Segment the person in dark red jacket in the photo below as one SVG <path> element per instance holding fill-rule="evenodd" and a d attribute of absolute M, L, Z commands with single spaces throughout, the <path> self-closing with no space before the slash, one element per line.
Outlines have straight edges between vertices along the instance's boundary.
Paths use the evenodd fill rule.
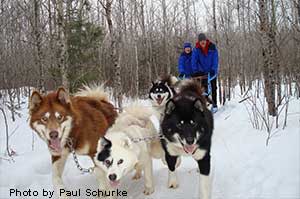
<path fill-rule="evenodd" d="M 201 32 L 198 36 L 198 40 L 194 49 L 193 48 L 192 57 L 192 68 L 193 72 L 192 77 L 206 76 L 215 77 L 211 82 L 211 89 L 213 105 L 212 112 L 216 112 L 217 110 L 217 89 L 216 82 L 218 71 L 218 51 L 215 44 L 214 44 L 209 40 L 207 38 L 205 34 Z M 207 84 L 207 79 L 206 82 L 202 82 Z"/>

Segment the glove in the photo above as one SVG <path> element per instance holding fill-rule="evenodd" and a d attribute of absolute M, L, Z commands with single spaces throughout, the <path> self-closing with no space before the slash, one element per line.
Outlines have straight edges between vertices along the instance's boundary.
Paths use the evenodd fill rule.
<path fill-rule="evenodd" d="M 186 76 L 183 74 L 181 74 L 178 76 L 180 80 L 181 79 L 182 79 Z"/>
<path fill-rule="evenodd" d="M 211 77 L 215 75 L 216 74 L 214 70 L 210 70 L 210 75 Z"/>

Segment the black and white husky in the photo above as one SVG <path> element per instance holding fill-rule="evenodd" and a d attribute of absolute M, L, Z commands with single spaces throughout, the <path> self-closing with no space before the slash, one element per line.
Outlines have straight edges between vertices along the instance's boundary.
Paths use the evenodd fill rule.
<path fill-rule="evenodd" d="M 151 101 L 152 105 L 159 114 L 163 115 L 165 108 L 166 103 L 173 97 L 175 93 L 174 86 L 178 80 L 177 79 L 176 77 L 169 75 L 167 76 L 158 78 L 160 79 L 152 83 L 152 86 L 149 92 L 149 98 Z"/>
<path fill-rule="evenodd" d="M 209 199 L 211 190 L 210 175 L 210 157 L 211 139 L 213 131 L 213 117 L 211 112 L 207 109 L 205 99 L 202 95 L 202 88 L 195 82 L 190 80 L 182 81 L 182 85 L 179 88 L 178 93 L 166 103 L 165 114 L 162 120 L 161 126 L 164 137 L 161 142 L 165 153 L 165 157 L 169 170 L 169 175 L 168 184 L 170 188 L 176 188 L 178 185 L 175 169 L 179 166 L 179 156 L 191 156 L 197 161 L 200 172 L 200 199 Z"/>
<path fill-rule="evenodd" d="M 156 111 L 151 107 L 145 107 L 139 103 L 135 103 L 124 109 L 123 113 L 120 113 L 112 127 L 109 128 L 105 136 L 101 138 L 98 143 L 97 152 L 94 159 L 96 166 L 95 173 L 102 181 L 106 181 L 110 184 L 104 185 L 106 189 L 113 190 L 119 185 L 123 178 L 135 169 L 136 171 L 134 178 L 135 179 L 141 178 L 141 173 L 143 170 L 145 179 L 144 182 L 145 187 L 144 194 L 148 195 L 154 192 L 154 186 L 152 166 L 152 158 L 163 158 L 163 150 L 159 141 L 156 139 L 149 142 L 142 139 L 146 138 L 158 136 L 158 129 L 156 129 L 154 123 L 156 121 L 151 118 L 156 115 Z M 102 172 L 104 172 L 104 180 L 103 176 Z M 158 123 L 157 118 L 156 123 Z"/>

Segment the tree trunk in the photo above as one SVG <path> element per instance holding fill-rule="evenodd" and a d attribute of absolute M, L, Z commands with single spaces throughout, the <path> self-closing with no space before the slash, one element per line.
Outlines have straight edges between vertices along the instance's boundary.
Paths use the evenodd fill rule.
<path fill-rule="evenodd" d="M 6 115 L 4 109 L 3 110 L 0 106 L 0 112 L 1 110 L 4 120 L 5 127 L 6 143 L 6 149 L 8 156 L 11 156 L 12 155 L 10 150 L 9 147 L 9 134 L 8 123 Z"/>
<path fill-rule="evenodd" d="M 66 25 L 64 17 L 64 15 L 63 0 L 58 0 L 57 3 L 57 12 L 58 16 L 57 18 L 58 34 L 58 38 L 59 56 L 59 60 L 58 64 L 60 71 L 61 75 L 62 85 L 67 89 L 69 89 L 68 72 L 68 59 L 67 44 L 66 29 Z"/>
<path fill-rule="evenodd" d="M 34 16 L 34 28 L 33 26 L 35 41 L 35 64 L 37 67 L 39 71 L 39 78 L 38 85 L 38 89 L 40 92 L 44 92 L 45 90 L 44 70 L 43 61 L 42 62 L 43 57 L 42 52 L 42 39 L 40 29 L 40 5 L 41 7 L 40 2 L 39 0 L 33 0 Z"/>
<path fill-rule="evenodd" d="M 185 19 L 185 26 L 184 39 L 186 42 L 189 38 L 190 32 L 189 24 L 190 25 L 189 17 L 190 11 L 190 4 L 189 0 L 183 0 L 182 3 L 183 11 Z"/>
<path fill-rule="evenodd" d="M 297 14 L 298 12 L 297 20 L 297 24 L 300 25 L 300 0 L 298 0 L 298 3 L 296 3 L 296 0 L 295 0 L 295 4 L 297 4 Z"/>
<path fill-rule="evenodd" d="M 218 41 L 219 43 L 218 38 L 217 26 L 216 11 L 216 0 L 213 0 L 212 4 L 213 18 L 213 22 L 214 38 L 216 46 L 218 46 Z M 219 73 L 217 81 L 218 81 L 218 87 L 219 103 L 222 104 L 222 88 L 220 72 L 220 67 L 219 69 Z"/>
<path fill-rule="evenodd" d="M 167 9 L 166 0 L 162 0 L 162 5 L 163 21 L 163 28 L 162 26 L 163 32 L 163 44 L 164 54 L 163 52 L 164 57 L 163 62 L 164 60 L 164 65 L 163 70 L 161 70 L 160 69 L 161 73 L 167 74 L 170 74 L 171 69 L 169 55 L 168 44 L 169 46 L 168 37 L 168 24 L 167 13 Z"/>
<path fill-rule="evenodd" d="M 260 0 L 259 3 L 260 28 L 261 33 L 262 45 L 263 66 L 263 73 L 265 85 L 265 94 L 268 105 L 268 111 L 269 115 L 276 116 L 275 95 L 275 75 L 273 59 L 272 60 L 273 57 L 272 42 L 269 36 L 270 34 L 270 30 L 267 13 L 267 0 Z"/>
<path fill-rule="evenodd" d="M 115 77 L 114 86 L 114 96 L 117 101 L 118 106 L 120 113 L 122 110 L 122 99 L 123 97 L 122 92 L 121 77 L 121 73 L 120 58 L 120 54 L 118 54 L 117 47 L 117 38 L 120 44 L 121 40 L 120 34 L 118 38 L 117 37 L 117 36 L 113 26 L 112 17 L 112 6 L 113 0 L 105 0 L 105 4 L 102 0 L 101 4 L 105 10 L 107 23 L 108 25 L 109 32 L 111 43 L 111 57 L 113 61 L 115 71 L 114 72 L 114 79 Z"/>
<path fill-rule="evenodd" d="M 134 94 L 136 98 L 139 96 L 139 65 L 138 50 L 138 45 L 136 41 L 134 48 L 135 48 L 135 57 L 136 63 L 135 78 L 135 90 Z"/>

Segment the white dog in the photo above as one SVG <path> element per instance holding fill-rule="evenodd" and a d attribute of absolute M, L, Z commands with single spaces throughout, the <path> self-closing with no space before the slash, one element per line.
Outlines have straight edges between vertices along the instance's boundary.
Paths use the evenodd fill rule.
<path fill-rule="evenodd" d="M 105 136 L 101 138 L 98 143 L 97 152 L 94 158 L 96 166 L 103 171 L 104 171 L 106 180 L 108 181 L 111 188 L 115 189 L 120 183 L 123 177 L 135 169 L 136 169 L 136 173 L 133 179 L 137 179 L 141 177 L 141 171 L 144 171 L 145 181 L 145 185 L 144 194 L 148 195 L 154 192 L 152 164 L 152 157 L 158 158 L 162 158 L 163 154 L 164 154 L 158 136 L 158 129 L 156 129 L 153 123 L 153 117 L 158 113 L 150 107 L 146 107 L 136 103 L 125 109 L 123 113 L 119 114 L 113 126 L 109 128 Z M 144 140 L 144 138 L 154 138 L 149 140 Z"/>

